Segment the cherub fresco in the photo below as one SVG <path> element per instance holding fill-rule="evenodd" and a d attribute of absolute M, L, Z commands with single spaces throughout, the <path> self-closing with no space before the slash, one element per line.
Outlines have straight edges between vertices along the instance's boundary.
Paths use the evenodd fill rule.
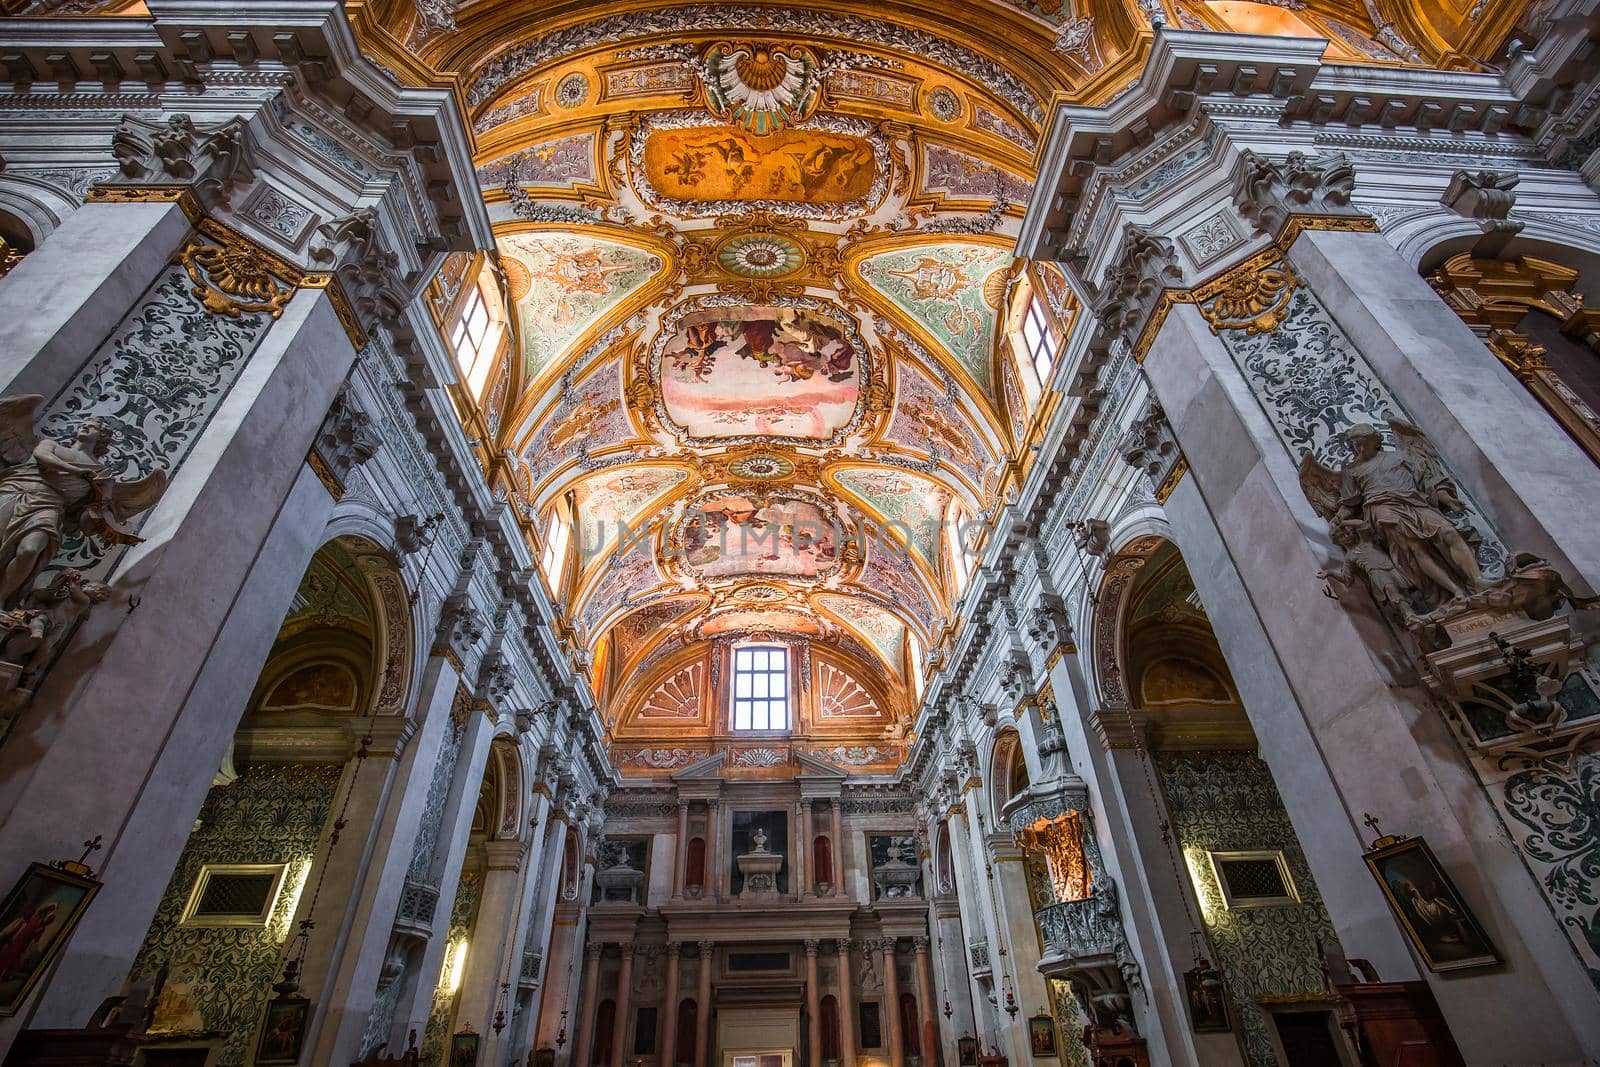
<path fill-rule="evenodd" d="M 850 419 L 857 403 L 862 355 L 858 343 L 842 324 L 800 307 L 750 306 L 711 309 L 688 316 L 676 333 L 660 341 L 662 397 L 670 419 L 699 437 L 715 437 L 751 434 L 794 437 L 823 438 Z"/>
<path fill-rule="evenodd" d="M 550 283 L 548 292 L 553 298 L 548 323 L 558 326 L 572 325 L 580 311 L 572 298 L 580 294 L 610 296 L 615 286 L 610 279 L 617 274 L 636 269 L 637 264 L 630 262 L 618 262 L 607 257 L 604 249 L 592 247 L 574 251 L 552 248 L 547 255 L 528 266 L 531 280 Z"/>

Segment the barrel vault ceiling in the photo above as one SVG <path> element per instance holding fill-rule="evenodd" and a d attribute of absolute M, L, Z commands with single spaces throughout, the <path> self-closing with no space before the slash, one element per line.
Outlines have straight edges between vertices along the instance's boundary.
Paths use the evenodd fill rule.
<path fill-rule="evenodd" d="M 1066 329 L 1079 309 L 1059 271 L 1013 259 L 1015 233 L 1032 191 L 1043 118 L 1054 99 L 1100 102 L 1130 84 L 1151 36 L 1149 13 L 1121 0 L 979 0 L 963 5 L 815 2 L 782 4 L 531 3 L 382 0 L 368 13 L 411 59 L 454 75 L 475 130 L 479 182 L 497 227 L 497 264 L 509 301 L 514 355 L 495 371 L 481 407 L 514 504 L 542 538 L 553 513 L 573 520 L 568 562 L 551 581 L 574 654 L 588 666 L 616 744 L 662 745 L 711 736 L 719 648 L 747 636 L 788 641 L 804 654 L 806 684 L 819 687 L 812 734 L 897 760 L 919 693 L 917 668 L 952 635 L 962 579 L 956 530 L 976 531 L 1015 488 L 1052 400 L 1036 398 L 1000 345 L 1021 286 L 1033 290 Z M 1469 0 L 1416 6 L 1383 2 L 1165 3 L 1160 19 L 1184 28 L 1328 36 L 1332 61 L 1398 64 L 1405 58 L 1379 41 L 1399 31 L 1430 61 L 1461 52 L 1481 32 Z"/>

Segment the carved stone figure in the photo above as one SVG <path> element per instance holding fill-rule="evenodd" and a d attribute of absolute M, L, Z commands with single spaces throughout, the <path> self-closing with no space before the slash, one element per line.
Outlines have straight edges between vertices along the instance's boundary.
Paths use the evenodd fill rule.
<path fill-rule="evenodd" d="M 26 676 L 36 677 L 48 666 L 76 626 L 96 604 L 107 601 L 112 593 L 110 585 L 87 578 L 78 570 L 68 569 L 57 573 L 49 584 L 30 591 L 27 627 L 12 633 L 0 648 L 0 660 L 21 665 Z"/>
<path fill-rule="evenodd" d="M 1405 582 L 1388 553 L 1375 542 L 1370 524 L 1363 521 L 1336 522 L 1331 529 L 1332 539 L 1344 552 L 1344 560 L 1340 566 L 1318 572 L 1319 576 L 1347 587 L 1358 579 L 1362 580 L 1385 615 L 1402 625 L 1409 625 L 1415 613 Z"/>
<path fill-rule="evenodd" d="M 118 525 L 153 506 L 166 488 L 166 474 L 159 469 L 140 479 L 118 481 L 115 470 L 103 461 L 115 434 L 109 423 L 92 416 L 81 421 L 71 442 L 39 438 L 34 430 L 34 414 L 43 397 L 33 394 L 0 398 L 0 460 L 7 466 L 0 478 L 0 606 L 17 606 L 26 600 L 36 579 L 55 555 L 69 521 L 86 535 L 116 543 L 133 544 L 140 540 Z"/>
<path fill-rule="evenodd" d="M 1484 585 L 1474 550 L 1446 512 L 1463 513 L 1465 509 L 1434 450 L 1420 430 L 1401 419 L 1389 419 L 1398 447 L 1385 450 L 1378 430 L 1369 424 L 1355 425 L 1344 434 L 1354 453 L 1354 460 L 1335 473 L 1307 454 L 1302 457 L 1300 475 L 1302 487 L 1316 511 L 1335 526 L 1357 520 L 1371 527 L 1374 544 L 1387 553 L 1408 589 L 1419 592 L 1429 609 L 1478 591 Z"/>

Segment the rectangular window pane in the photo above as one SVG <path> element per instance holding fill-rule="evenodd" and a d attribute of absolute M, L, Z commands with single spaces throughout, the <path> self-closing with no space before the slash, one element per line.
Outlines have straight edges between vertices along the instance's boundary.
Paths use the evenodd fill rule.
<path fill-rule="evenodd" d="M 732 717 L 734 730 L 758 730 L 785 729 L 788 725 L 788 650 L 781 647 L 752 646 L 735 649 L 733 654 L 734 682 Z"/>
<path fill-rule="evenodd" d="M 734 728 L 737 730 L 748 730 L 751 728 L 750 721 L 750 711 L 748 705 L 742 704 L 737 704 L 735 710 Z"/>

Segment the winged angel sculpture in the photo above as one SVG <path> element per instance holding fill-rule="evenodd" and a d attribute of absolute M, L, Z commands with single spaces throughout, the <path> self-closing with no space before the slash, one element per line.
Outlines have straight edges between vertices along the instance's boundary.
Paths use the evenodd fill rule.
<path fill-rule="evenodd" d="M 1324 466 L 1309 452 L 1301 456 L 1300 483 L 1314 510 L 1330 524 L 1333 540 L 1346 552 L 1345 572 L 1328 575 L 1347 585 L 1361 575 L 1383 610 L 1398 622 L 1411 627 L 1417 616 L 1477 594 L 1485 585 L 1474 547 L 1450 516 L 1464 514 L 1466 510 L 1431 443 L 1416 426 L 1393 417 L 1387 422 L 1397 445 L 1392 451 L 1384 449 L 1380 431 L 1369 423 L 1353 426 L 1343 434 L 1353 453 L 1352 461 L 1336 472 Z"/>
<path fill-rule="evenodd" d="M 53 559 L 70 522 L 86 535 L 129 545 L 140 540 L 119 525 L 154 505 L 166 487 L 166 473 L 159 469 L 140 479 L 120 480 L 104 459 L 114 438 L 113 426 L 94 415 L 81 420 L 69 442 L 39 437 L 33 426 L 41 395 L 0 396 L 0 519 L 0 608 L 21 608 L 29 603 L 37 579 Z"/>

